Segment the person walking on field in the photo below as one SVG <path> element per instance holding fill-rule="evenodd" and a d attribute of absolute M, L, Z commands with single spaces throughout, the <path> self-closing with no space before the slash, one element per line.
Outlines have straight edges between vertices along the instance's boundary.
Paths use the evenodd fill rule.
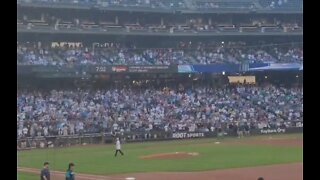
<path fill-rule="evenodd" d="M 118 152 L 120 152 L 121 155 L 124 155 L 122 151 L 121 150 L 121 144 L 119 138 L 116 138 L 116 148 L 115 157 L 116 157 Z"/>
<path fill-rule="evenodd" d="M 69 163 L 68 168 L 65 175 L 66 178 L 64 179 L 69 180 L 75 180 L 74 165 L 75 167 L 74 163 Z"/>
<path fill-rule="evenodd" d="M 43 169 L 41 171 L 40 180 L 50 180 L 50 177 L 49 164 L 50 163 L 46 162 L 45 161 Z"/>

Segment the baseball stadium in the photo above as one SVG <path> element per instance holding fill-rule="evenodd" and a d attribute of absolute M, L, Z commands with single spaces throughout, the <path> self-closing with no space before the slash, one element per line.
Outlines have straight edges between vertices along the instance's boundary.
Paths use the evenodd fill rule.
<path fill-rule="evenodd" d="M 17 0 L 17 180 L 205 180 L 303 180 L 303 0 Z"/>

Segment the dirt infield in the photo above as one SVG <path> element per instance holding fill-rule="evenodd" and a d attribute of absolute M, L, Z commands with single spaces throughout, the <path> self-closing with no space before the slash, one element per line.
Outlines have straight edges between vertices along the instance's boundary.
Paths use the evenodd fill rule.
<path fill-rule="evenodd" d="M 168 159 L 181 158 L 185 158 L 189 157 L 198 156 L 199 154 L 200 153 L 193 152 L 189 153 L 191 152 L 172 152 L 174 153 L 169 153 L 153 154 L 139 157 L 141 158 L 139 159 Z"/>
<path fill-rule="evenodd" d="M 302 147 L 303 145 L 303 139 L 288 139 L 278 138 L 274 138 L 270 137 L 269 139 L 257 140 L 252 140 L 244 143 L 249 144 L 256 144 L 267 145 L 284 146 L 295 146 Z"/>
<path fill-rule="evenodd" d="M 264 166 L 254 167 L 240 168 L 220 170 L 211 171 L 193 172 L 164 172 L 142 173 L 138 173 L 118 175 L 108 176 L 102 176 L 83 174 L 76 174 L 76 180 L 123 180 L 128 177 L 133 177 L 137 180 L 187 180 L 235 180 L 233 179 L 242 180 L 256 180 L 260 176 L 264 177 L 267 180 L 303 180 L 303 163 L 293 163 L 291 164 L 287 164 Z M 64 172 L 51 171 L 51 179 L 58 180 L 64 180 Z M 16 170 L 23 172 L 39 173 L 41 171 L 39 169 L 25 168 L 19 168 Z"/>
<path fill-rule="evenodd" d="M 93 175 L 87 174 L 83 174 L 77 173 L 76 175 L 76 179 L 79 180 L 125 180 L 125 178 L 117 177 L 105 176 Z M 65 180 L 65 172 L 55 171 L 50 171 L 51 177 L 51 179 L 56 180 Z M 40 173 L 40 169 L 28 168 L 22 168 L 18 167 L 17 170 L 17 171 L 21 172 L 25 172 L 38 174 Z M 18 180 L 20 180 L 19 178 Z"/>
<path fill-rule="evenodd" d="M 134 177 L 138 180 L 163 180 L 161 179 L 170 180 L 220 180 L 256 180 L 260 176 L 264 177 L 267 180 L 303 180 L 302 173 L 302 167 L 303 169 L 302 163 L 293 163 L 295 164 L 290 164 L 276 165 L 255 167 L 241 168 L 220 170 L 199 172 L 170 172 L 148 173 L 140 173 L 130 174 L 118 176 L 113 176 L 121 178 L 129 177 Z"/>

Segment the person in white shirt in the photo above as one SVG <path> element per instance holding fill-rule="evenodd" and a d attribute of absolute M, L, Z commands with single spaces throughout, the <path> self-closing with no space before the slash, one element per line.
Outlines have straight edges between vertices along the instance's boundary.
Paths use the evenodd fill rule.
<path fill-rule="evenodd" d="M 44 136 L 48 136 L 48 127 L 46 126 L 44 127 L 43 128 Z"/>
<path fill-rule="evenodd" d="M 24 127 L 23 130 L 23 135 L 26 137 L 28 133 L 28 128 Z"/>
<path fill-rule="evenodd" d="M 23 133 L 22 131 L 24 131 L 22 129 L 18 129 L 18 137 L 22 137 Z"/>
<path fill-rule="evenodd" d="M 120 152 L 121 155 L 125 155 L 124 154 L 121 150 L 121 144 L 119 138 L 116 138 L 116 148 L 115 157 L 116 157 L 118 152 Z"/>

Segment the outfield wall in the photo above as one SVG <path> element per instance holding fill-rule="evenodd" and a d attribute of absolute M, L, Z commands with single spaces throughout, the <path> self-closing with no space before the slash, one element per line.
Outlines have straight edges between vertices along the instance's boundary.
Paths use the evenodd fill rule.
<path fill-rule="evenodd" d="M 230 130 L 222 132 L 172 132 L 144 132 L 136 133 L 138 132 L 123 133 L 119 133 L 113 135 L 109 133 L 101 134 L 96 134 L 65 136 L 59 136 L 41 137 L 18 139 L 17 142 L 17 149 L 22 150 L 38 148 L 69 147 L 67 146 L 86 144 L 101 144 L 110 143 L 114 142 L 115 137 L 120 137 L 123 142 L 128 142 L 155 141 L 168 140 L 183 139 L 200 138 L 227 137 L 237 136 L 237 132 Z M 250 131 L 250 135 L 276 134 L 297 133 L 303 133 L 303 127 L 292 127 L 288 128 L 261 129 L 255 129 Z"/>

